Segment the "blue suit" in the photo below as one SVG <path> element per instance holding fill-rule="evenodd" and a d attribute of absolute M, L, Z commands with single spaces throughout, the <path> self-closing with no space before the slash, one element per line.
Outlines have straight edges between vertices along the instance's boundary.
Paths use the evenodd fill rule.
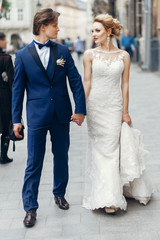
<path fill-rule="evenodd" d="M 39 205 L 37 201 L 39 184 L 45 151 L 46 137 L 47 131 L 50 131 L 52 146 L 52 152 L 54 156 L 54 183 L 53 194 L 56 196 L 64 196 L 68 180 L 68 161 L 69 139 L 69 125 L 72 113 L 72 109 L 68 93 L 66 77 L 68 77 L 70 87 L 72 91 L 75 103 L 75 113 L 81 113 L 86 114 L 85 96 L 81 78 L 75 66 L 68 48 L 64 46 L 51 41 L 50 52 L 50 57 L 47 69 L 44 69 L 33 42 L 24 48 L 18 51 L 16 55 L 15 66 L 15 76 L 12 89 L 12 119 L 13 123 L 20 123 L 21 120 L 24 92 L 26 88 L 27 96 L 26 106 L 27 112 L 28 138 L 28 154 L 27 167 L 25 173 L 23 190 L 22 191 L 23 202 L 25 211 L 27 211 L 32 208 L 37 209 Z M 57 60 L 62 57 L 65 61 L 64 67 L 57 65 Z"/>

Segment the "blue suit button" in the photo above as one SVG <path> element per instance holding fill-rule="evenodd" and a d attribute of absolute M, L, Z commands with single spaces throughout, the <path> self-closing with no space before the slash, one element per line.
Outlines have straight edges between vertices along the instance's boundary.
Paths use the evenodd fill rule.
<path fill-rule="evenodd" d="M 53 88 L 52 84 L 50 87 L 51 88 Z"/>
<path fill-rule="evenodd" d="M 51 98 L 51 101 L 53 101 L 53 98 Z"/>

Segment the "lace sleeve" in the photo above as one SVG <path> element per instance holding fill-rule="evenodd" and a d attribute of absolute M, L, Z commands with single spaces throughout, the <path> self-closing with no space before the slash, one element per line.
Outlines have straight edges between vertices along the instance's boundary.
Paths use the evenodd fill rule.
<path fill-rule="evenodd" d="M 85 51 L 85 55 L 88 56 L 92 61 L 95 55 L 94 50 L 93 49 L 89 49 Z"/>
<path fill-rule="evenodd" d="M 119 59 L 123 60 L 126 54 L 126 53 L 123 49 L 119 55 Z"/>
<path fill-rule="evenodd" d="M 93 49 L 89 49 L 85 51 L 85 54 L 92 56 L 94 56 L 94 50 Z"/>

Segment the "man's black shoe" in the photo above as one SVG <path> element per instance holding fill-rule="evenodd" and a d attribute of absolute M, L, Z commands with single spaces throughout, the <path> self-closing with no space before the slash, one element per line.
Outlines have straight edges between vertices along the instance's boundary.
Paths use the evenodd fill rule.
<path fill-rule="evenodd" d="M 27 227 L 30 228 L 28 227 L 33 227 L 35 225 L 37 213 L 36 214 L 36 210 L 32 209 L 28 211 L 27 210 L 26 215 L 23 222 L 26 228 Z"/>
<path fill-rule="evenodd" d="M 58 206 L 60 209 L 67 210 L 69 209 L 69 204 L 64 197 L 54 197 L 55 201 L 55 202 Z"/>

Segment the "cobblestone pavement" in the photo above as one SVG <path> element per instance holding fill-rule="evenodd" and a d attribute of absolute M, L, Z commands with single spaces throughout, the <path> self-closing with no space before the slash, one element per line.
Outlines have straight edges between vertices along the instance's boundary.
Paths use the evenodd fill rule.
<path fill-rule="evenodd" d="M 70 180 L 68 185 L 66 197 L 70 204 L 70 211 L 65 211 L 58 209 L 54 202 L 52 194 L 52 156 L 50 152 L 50 141 L 48 135 L 47 142 L 47 147 L 39 192 L 39 203 L 38 218 L 35 227 L 31 229 L 26 229 L 23 225 L 24 212 L 22 207 L 21 192 L 26 162 L 26 136 L 24 141 L 16 144 L 16 152 L 12 153 L 12 146 L 11 144 L 9 155 L 14 158 L 14 162 L 4 166 L 0 165 L 0 240 L 80 240 L 119 240 L 123 239 L 130 240 L 156 240 L 160 239 L 160 141 L 160 89 L 160 79 L 158 75 L 151 73 L 142 72 L 136 65 L 132 65 L 131 69 L 130 90 L 130 112 L 134 127 L 140 129 L 143 133 L 146 148 L 152 152 L 153 158 L 147 165 L 148 171 L 152 178 L 157 190 L 153 197 L 152 201 L 146 206 L 141 205 L 137 202 L 133 200 L 128 200 L 128 207 L 127 212 L 119 212 L 115 215 L 107 215 L 102 211 L 89 211 L 81 207 L 84 183 L 84 168 L 86 156 L 87 142 L 87 133 L 86 122 L 80 128 L 71 122 L 71 145 L 69 154 L 70 158 L 69 162 L 70 170 Z M 82 64 L 77 62 L 77 66 L 82 74 Z"/>

